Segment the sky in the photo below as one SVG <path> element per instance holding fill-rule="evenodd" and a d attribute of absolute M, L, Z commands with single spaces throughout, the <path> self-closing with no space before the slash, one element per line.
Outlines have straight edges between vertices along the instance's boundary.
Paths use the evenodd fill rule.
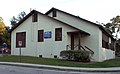
<path fill-rule="evenodd" d="M 99 23 L 103 23 L 105 24 L 109 22 L 112 18 L 118 15 L 120 15 L 120 4 L 119 6 L 120 0 L 0 0 L 0 15 L 3 19 L 6 26 L 10 26 L 10 21 L 13 16 L 16 16 L 17 17 L 20 12 L 24 11 L 28 14 L 30 11 L 30 9 L 34 9 L 42 13 L 45 13 L 46 12 L 53 7 L 54 7 L 61 10 L 72 14 L 88 20 L 96 23 L 97 20 Z"/>

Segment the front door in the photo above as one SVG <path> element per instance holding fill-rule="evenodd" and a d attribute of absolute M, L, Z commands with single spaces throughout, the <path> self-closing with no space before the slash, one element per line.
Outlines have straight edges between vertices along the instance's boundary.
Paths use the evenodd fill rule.
<path fill-rule="evenodd" d="M 71 50 L 74 50 L 74 34 L 71 34 Z"/>

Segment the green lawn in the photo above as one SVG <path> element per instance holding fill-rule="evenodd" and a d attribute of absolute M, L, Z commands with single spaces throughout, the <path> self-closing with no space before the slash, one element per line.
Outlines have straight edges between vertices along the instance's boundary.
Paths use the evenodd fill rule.
<path fill-rule="evenodd" d="M 103 68 L 108 67 L 120 67 L 120 58 L 113 59 L 102 62 L 90 63 L 75 62 L 62 60 L 58 59 L 43 58 L 34 57 L 22 56 L 21 58 L 21 62 L 24 63 L 40 64 L 48 65 L 61 66 L 78 67 L 85 67 L 98 68 L 105 67 Z M 7 56 L 3 55 L 5 56 L 0 56 L 0 61 L 3 62 L 3 61 L 6 62 L 20 62 L 20 57 L 18 56 Z"/>

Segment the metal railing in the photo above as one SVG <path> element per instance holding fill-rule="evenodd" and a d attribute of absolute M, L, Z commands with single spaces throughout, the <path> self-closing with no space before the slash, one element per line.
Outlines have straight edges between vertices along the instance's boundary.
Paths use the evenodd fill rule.
<path fill-rule="evenodd" d="M 67 45 L 66 47 L 67 51 L 69 49 L 71 49 L 71 45 Z M 78 45 L 74 45 L 74 49 L 78 47 Z"/>
<path fill-rule="evenodd" d="M 85 48 L 86 48 L 93 54 L 94 54 L 94 50 L 93 52 L 89 47 L 85 46 Z"/>
<path fill-rule="evenodd" d="M 80 49 L 85 51 L 89 51 L 93 56 L 94 53 L 95 52 L 88 47 L 86 45 L 84 49 L 84 47 L 80 45 Z M 71 45 L 67 45 L 66 47 L 67 51 L 69 49 L 71 49 Z M 79 45 L 74 45 L 74 49 L 77 48 L 79 48 Z M 85 48 L 86 48 L 86 49 L 85 50 Z"/>

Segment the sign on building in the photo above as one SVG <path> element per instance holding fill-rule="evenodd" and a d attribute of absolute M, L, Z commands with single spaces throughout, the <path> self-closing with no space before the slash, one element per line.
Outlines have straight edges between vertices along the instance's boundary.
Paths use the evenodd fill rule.
<path fill-rule="evenodd" d="M 44 32 L 44 38 L 46 39 L 51 38 L 52 34 L 51 36 L 51 31 L 47 32 Z"/>
<path fill-rule="evenodd" d="M 18 45 L 21 46 L 22 46 L 22 41 L 18 41 Z"/>

